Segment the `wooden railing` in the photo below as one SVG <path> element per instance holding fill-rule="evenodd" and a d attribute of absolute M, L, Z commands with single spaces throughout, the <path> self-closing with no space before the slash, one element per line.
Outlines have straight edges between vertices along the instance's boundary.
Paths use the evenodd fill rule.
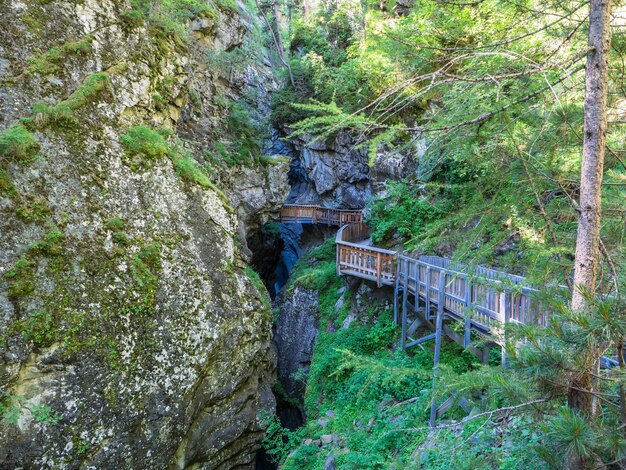
<path fill-rule="evenodd" d="M 532 296 L 535 290 L 524 285 L 522 277 L 482 267 L 470 268 L 458 264 L 454 265 L 450 259 L 431 256 L 423 256 L 418 259 L 398 255 L 396 283 L 397 288 L 416 296 L 416 303 L 423 299 L 424 311 L 427 321 L 432 319 L 430 305 L 437 306 L 443 304 L 443 312 L 452 319 L 464 322 L 465 336 L 465 348 L 469 343 L 470 329 L 485 334 L 501 333 L 502 324 L 512 322 L 545 325 L 547 320 L 547 312 L 532 307 Z"/>
<path fill-rule="evenodd" d="M 527 286 L 525 278 L 484 267 L 470 267 L 442 257 L 432 256 L 421 256 L 417 258 L 400 255 L 396 252 L 369 245 L 370 229 L 362 220 L 362 212 L 358 210 L 347 210 L 326 208 L 315 205 L 300 205 L 292 204 L 283 206 L 280 216 L 281 222 L 292 222 L 333 225 L 341 226 L 336 235 L 337 255 L 337 274 L 350 275 L 377 282 L 377 286 L 394 285 L 397 299 L 399 291 L 415 296 L 414 308 L 418 309 L 421 302 L 427 320 L 432 320 L 431 309 L 443 302 L 443 311 L 448 318 L 463 322 L 465 326 L 465 342 L 469 342 L 470 330 L 492 336 L 502 330 L 502 324 L 510 322 L 546 325 L 548 313 L 544 310 L 533 308 L 531 295 L 535 290 Z"/>
<path fill-rule="evenodd" d="M 393 285 L 395 280 L 396 266 L 395 267 L 396 252 L 358 243 L 370 238 L 369 227 L 361 222 L 341 227 L 336 236 L 337 258 L 337 274 L 351 275 L 375 281 L 379 287 L 383 285 Z"/>
<path fill-rule="evenodd" d="M 362 210 L 353 210 L 326 208 L 316 205 L 303 205 L 289 204 L 282 206 L 280 214 L 280 221 L 284 223 L 321 224 L 340 226 L 362 222 Z"/>

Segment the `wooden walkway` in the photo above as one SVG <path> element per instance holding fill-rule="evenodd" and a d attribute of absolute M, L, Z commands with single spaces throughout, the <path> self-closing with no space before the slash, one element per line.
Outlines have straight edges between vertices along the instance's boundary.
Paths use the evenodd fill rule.
<path fill-rule="evenodd" d="M 401 344 L 404 349 L 419 345 L 430 340 L 435 340 L 435 370 L 438 366 L 442 338 L 444 334 L 467 349 L 487 364 L 489 357 L 489 349 L 494 346 L 502 348 L 502 362 L 506 363 L 505 350 L 506 339 L 504 326 L 508 323 L 546 324 L 548 313 L 532 303 L 531 296 L 535 290 L 527 285 L 525 278 L 484 267 L 470 267 L 438 256 L 422 256 L 415 258 L 401 255 L 396 252 L 364 244 L 370 237 L 369 227 L 363 223 L 361 211 L 332 209 L 311 205 L 289 205 L 282 208 L 280 218 L 282 222 L 317 223 L 340 226 L 336 236 L 337 258 L 337 274 L 349 275 L 376 282 L 378 286 L 392 286 L 394 290 L 394 321 L 401 326 Z M 431 424 L 452 405 L 447 401 L 431 410 Z M 473 332 L 487 338 L 481 351 L 471 346 Z M 435 332 L 418 338 L 414 336 L 425 326 Z M 449 323 L 462 324 L 462 328 L 452 328 Z"/>

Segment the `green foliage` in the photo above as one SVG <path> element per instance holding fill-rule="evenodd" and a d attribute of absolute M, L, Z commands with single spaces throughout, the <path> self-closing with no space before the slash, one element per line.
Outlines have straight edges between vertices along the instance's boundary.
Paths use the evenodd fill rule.
<path fill-rule="evenodd" d="M 16 125 L 4 130 L 0 134 L 0 157 L 7 158 L 20 162 L 28 162 L 36 155 L 39 149 L 39 145 L 34 136 L 24 125 Z"/>
<path fill-rule="evenodd" d="M 59 422 L 62 416 L 47 405 L 43 404 L 33 404 L 24 397 L 20 395 L 14 395 L 3 392 L 0 395 L 0 418 L 4 420 L 9 424 L 15 424 L 21 417 L 23 410 L 28 410 L 36 422 L 47 425 L 54 425 Z"/>
<path fill-rule="evenodd" d="M 438 219 L 452 208 L 453 199 L 440 196 L 437 201 L 437 191 L 431 191 L 428 197 L 416 197 L 417 189 L 414 185 L 409 185 L 405 183 L 388 183 L 387 192 L 384 198 L 375 199 L 370 206 L 371 214 L 368 222 L 372 229 L 372 240 L 378 244 L 393 235 L 399 235 L 405 238 L 412 238 L 419 235 L 430 222 Z"/>
<path fill-rule="evenodd" d="M 45 234 L 43 239 L 28 245 L 29 250 L 36 254 L 47 256 L 57 256 L 62 254 L 65 240 L 65 236 L 57 227 L 53 226 L 48 233 Z"/>
<path fill-rule="evenodd" d="M 26 257 L 22 257 L 17 261 L 13 267 L 4 274 L 5 279 L 8 281 L 8 294 L 10 299 L 17 299 L 26 296 L 35 290 L 35 269 L 36 265 L 34 261 Z"/>
<path fill-rule="evenodd" d="M 59 72 L 64 64 L 71 56 L 78 55 L 84 55 L 91 51 L 91 45 L 94 39 L 92 36 L 88 35 L 77 41 L 71 41 L 57 47 L 53 47 L 43 53 L 37 55 L 28 60 L 28 66 L 24 72 L 30 74 L 51 75 Z"/>
<path fill-rule="evenodd" d="M 139 24 L 146 23 L 151 29 L 153 33 L 159 36 L 171 36 L 179 38 L 185 38 L 187 34 L 186 24 L 193 18 L 201 17 L 212 21 L 215 28 L 218 17 L 218 13 L 209 3 L 198 0 L 161 0 L 157 3 L 147 0 L 131 0 L 131 10 L 126 12 L 125 16 L 128 21 L 133 24 Z M 223 0 L 218 3 L 225 8 L 229 8 L 230 4 L 229 0 Z"/>
<path fill-rule="evenodd" d="M 138 253 L 133 256 L 130 263 L 130 272 L 135 284 L 136 290 L 142 295 L 141 302 L 142 306 L 141 313 L 146 314 L 153 314 L 154 300 L 158 286 L 158 274 L 161 269 L 161 245 L 156 241 L 141 247 Z"/>
<path fill-rule="evenodd" d="M 252 283 L 260 295 L 260 299 L 264 307 L 269 311 L 271 311 L 271 304 L 269 294 L 259 274 L 247 265 L 244 269 L 245 274 Z"/>
<path fill-rule="evenodd" d="M 33 107 L 33 111 L 35 118 L 35 123 L 38 127 L 43 128 L 50 125 L 55 125 L 61 127 L 73 127 L 78 125 L 80 121 L 75 112 L 87 104 L 108 87 L 109 83 L 109 75 L 105 72 L 97 72 L 87 77 L 79 87 L 65 100 L 53 105 L 45 103 L 36 103 Z"/>
<path fill-rule="evenodd" d="M 21 204 L 16 209 L 16 214 L 23 222 L 28 223 L 38 222 L 42 223 L 48 220 L 51 214 L 51 211 L 46 197 L 35 196 L 30 198 L 21 197 L 20 200 Z"/>
<path fill-rule="evenodd" d="M 200 186 L 204 189 L 215 189 L 214 185 L 206 175 L 200 168 L 192 157 L 186 154 L 185 156 L 177 158 L 173 158 L 174 167 L 179 176 L 184 180 L 191 183 L 194 183 Z"/>
<path fill-rule="evenodd" d="M 11 327 L 20 333 L 25 339 L 33 342 L 37 347 L 46 347 L 51 345 L 56 339 L 55 334 L 54 321 L 51 314 L 43 310 L 33 311 L 26 319 L 24 319 Z"/>
<path fill-rule="evenodd" d="M 0 166 L 0 196 L 13 197 L 17 195 L 16 189 L 10 177 L 6 171 Z"/>
<path fill-rule="evenodd" d="M 263 443 L 265 451 L 277 462 L 284 460 L 292 449 L 298 444 L 301 438 L 301 431 L 294 432 L 282 427 L 277 417 L 268 413 L 260 413 L 261 426 L 265 429 L 265 435 Z"/>
<path fill-rule="evenodd" d="M 168 153 L 169 149 L 163 133 L 160 133 L 146 126 L 140 125 L 129 128 L 127 132 L 120 137 L 127 154 L 132 157 L 138 156 L 150 160 L 157 160 L 163 157 Z"/>
<path fill-rule="evenodd" d="M 109 218 L 105 223 L 105 227 L 112 232 L 112 237 L 115 242 L 122 246 L 127 246 L 130 244 L 130 240 L 127 234 L 124 232 L 126 223 L 121 219 L 117 217 Z"/>

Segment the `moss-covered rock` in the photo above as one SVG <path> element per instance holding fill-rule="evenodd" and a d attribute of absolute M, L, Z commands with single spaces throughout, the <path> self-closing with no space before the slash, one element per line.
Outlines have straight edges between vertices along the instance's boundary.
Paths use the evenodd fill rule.
<path fill-rule="evenodd" d="M 0 69 L 0 109 L 4 117 L 0 134 L 0 233 L 0 388 L 12 414 L 0 424 L 0 467 L 209 468 L 251 466 L 263 436 L 256 413 L 273 407 L 272 388 L 275 362 L 271 347 L 271 317 L 266 292 L 241 258 L 247 224 L 259 224 L 282 204 L 286 191 L 286 162 L 269 168 L 259 160 L 251 161 L 249 170 L 217 177 L 208 170 L 204 152 L 205 144 L 223 131 L 215 100 L 218 95 L 238 100 L 252 84 L 239 74 L 232 83 L 205 67 L 207 53 L 240 47 L 254 18 L 242 19 L 234 4 L 207 5 L 184 10 L 173 28 L 149 9 L 150 2 L 103 1 L 55 2 L 28 0 L 0 5 L 0 25 L 8 38 Z M 194 36 L 190 28 L 196 19 L 211 20 L 212 28 Z M 265 186 L 281 181 L 281 190 L 272 192 Z M 247 188 L 244 197 L 234 195 L 240 184 Z M 257 82 L 259 88 L 272 86 L 272 79 Z M 204 90 L 190 99 L 190 90 Z"/>

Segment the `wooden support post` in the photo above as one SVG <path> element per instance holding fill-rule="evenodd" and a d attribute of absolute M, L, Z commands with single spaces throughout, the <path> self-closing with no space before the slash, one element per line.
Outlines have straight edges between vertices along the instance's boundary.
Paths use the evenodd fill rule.
<path fill-rule="evenodd" d="M 482 352 L 481 363 L 484 365 L 488 365 L 489 363 L 490 350 L 490 346 L 488 344 L 483 347 Z"/>
<path fill-rule="evenodd" d="M 471 341 L 471 313 L 470 309 L 471 303 L 471 283 L 468 276 L 464 277 L 465 287 L 465 307 L 466 311 L 465 313 L 464 332 L 464 336 L 463 347 L 466 348 L 468 347 Z"/>
<path fill-rule="evenodd" d="M 381 286 L 381 255 L 380 253 L 376 253 L 376 271 L 377 287 L 380 288 Z"/>
<path fill-rule="evenodd" d="M 510 318 L 511 302 L 511 295 L 510 291 L 505 291 L 504 300 L 505 305 L 504 306 L 504 313 L 503 332 L 502 353 L 501 360 L 502 366 L 506 367 L 507 365 L 506 348 L 507 344 L 506 337 L 506 329 Z"/>
<path fill-rule="evenodd" d="M 415 269 L 415 291 L 414 308 L 414 312 L 418 313 L 419 307 L 419 298 L 420 276 L 420 268 L 419 264 L 416 262 L 414 263 Z"/>
<path fill-rule="evenodd" d="M 406 346 L 406 338 L 407 316 L 407 311 L 408 291 L 407 286 L 408 268 L 408 264 L 409 263 L 405 262 L 403 272 L 404 277 L 403 290 L 402 318 L 401 319 L 401 348 L 404 350 Z"/>
<path fill-rule="evenodd" d="M 399 282 L 400 266 L 400 262 L 399 260 L 396 264 L 396 275 L 394 293 L 394 323 L 397 327 L 398 323 L 398 298 Z"/>
<path fill-rule="evenodd" d="M 430 309 L 430 296 L 431 270 L 430 266 L 427 266 L 426 271 L 425 290 L 426 288 L 425 297 L 425 317 L 427 320 L 431 320 Z"/>
<path fill-rule="evenodd" d="M 439 281 L 438 304 L 436 323 L 436 330 L 435 345 L 434 360 L 433 383 L 433 394 L 435 388 L 440 357 L 442 337 L 444 308 L 445 290 L 445 285 L 446 275 L 444 271 L 439 271 Z M 433 398 L 430 414 L 430 426 L 434 427 L 437 415 L 437 409 L 436 402 L 433 395 Z"/>

